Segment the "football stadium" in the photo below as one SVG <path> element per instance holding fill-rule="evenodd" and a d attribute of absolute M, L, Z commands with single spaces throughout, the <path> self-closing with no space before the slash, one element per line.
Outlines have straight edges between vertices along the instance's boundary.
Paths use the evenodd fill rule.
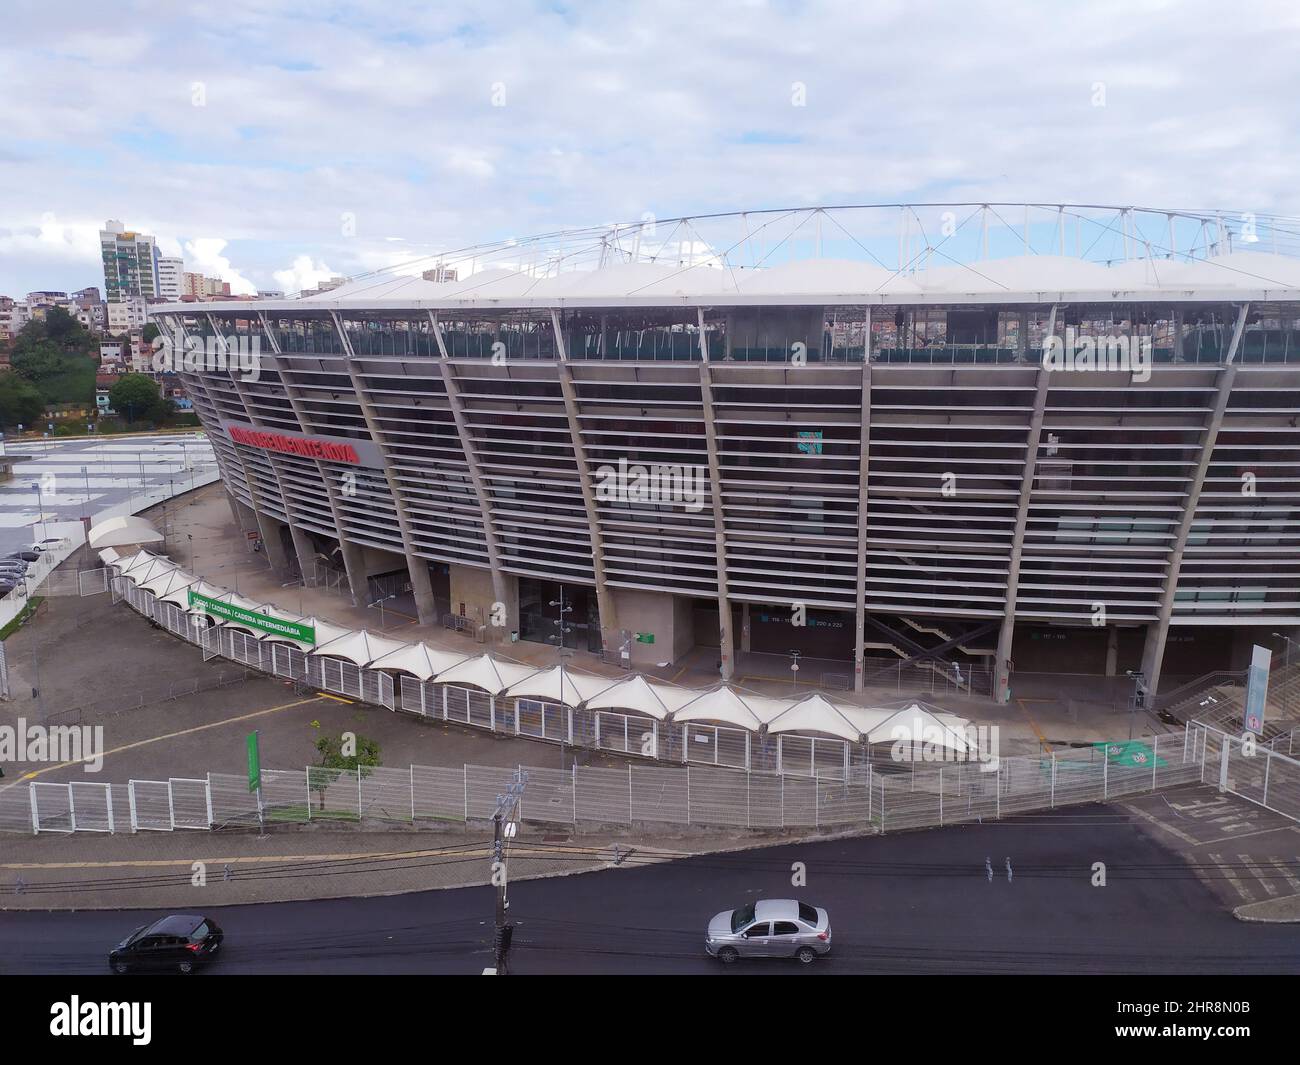
<path fill-rule="evenodd" d="M 216 454 L 232 507 L 278 569 L 308 581 L 339 580 L 359 603 L 405 596 L 419 621 L 475 631 L 485 642 L 553 639 L 634 667 L 675 662 L 704 650 L 730 680 L 739 654 L 803 660 L 829 682 L 860 689 L 901 663 L 923 666 L 973 691 L 1007 700 L 1018 671 L 1135 678 L 1147 693 L 1214 670 L 1243 669 L 1253 644 L 1300 626 L 1300 250 L 1292 220 L 1245 213 L 1066 204 L 927 204 L 773 210 L 633 222 L 491 242 L 408 263 L 291 299 L 168 303 L 155 315 Z"/>

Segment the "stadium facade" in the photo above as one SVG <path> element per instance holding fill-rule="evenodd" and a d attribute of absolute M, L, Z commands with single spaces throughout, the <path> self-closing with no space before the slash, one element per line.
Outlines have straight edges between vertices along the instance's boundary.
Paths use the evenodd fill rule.
<path fill-rule="evenodd" d="M 968 675 L 984 663 L 991 690 L 1005 700 L 1016 669 L 1118 676 L 1140 670 L 1147 685 L 1239 665 L 1251 643 L 1300 626 L 1300 273 L 1287 225 L 1217 214 L 1037 205 L 1016 216 L 1004 205 L 933 205 L 725 215 L 726 237 L 703 238 L 704 219 L 678 219 L 481 247 L 440 261 L 431 279 L 387 273 L 293 300 L 167 304 L 156 316 L 175 351 L 258 350 L 257 373 L 195 357 L 178 368 L 214 448 L 232 504 L 261 535 L 273 564 L 311 575 L 321 557 L 337 559 L 359 601 L 408 582 L 422 623 L 460 616 L 489 636 L 554 637 L 557 601 L 565 603 L 564 639 L 641 663 L 673 662 L 695 647 L 714 647 L 726 679 L 739 651 L 842 660 L 859 687 L 889 658 Z"/>

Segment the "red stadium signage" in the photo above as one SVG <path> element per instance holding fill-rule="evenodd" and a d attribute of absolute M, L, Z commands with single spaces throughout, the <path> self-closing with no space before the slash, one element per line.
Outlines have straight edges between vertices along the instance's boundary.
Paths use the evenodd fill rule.
<path fill-rule="evenodd" d="M 227 430 L 232 441 L 244 445 L 282 453 L 359 465 L 362 461 L 353 445 L 334 441 L 228 425 Z"/>

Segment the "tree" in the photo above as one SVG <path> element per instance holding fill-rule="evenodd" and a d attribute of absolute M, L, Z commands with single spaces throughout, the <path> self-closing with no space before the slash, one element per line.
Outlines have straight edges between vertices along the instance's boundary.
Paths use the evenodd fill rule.
<path fill-rule="evenodd" d="M 62 307 L 51 307 L 43 318 L 34 319 L 27 323 L 15 339 L 10 362 L 14 371 L 37 388 L 47 403 L 78 403 L 89 405 L 93 403 L 95 375 L 98 361 L 94 354 L 99 338 Z"/>
<path fill-rule="evenodd" d="M 141 420 L 161 420 L 167 413 L 166 405 L 154 380 L 146 375 L 129 373 L 121 376 L 112 386 L 109 394 L 110 406 L 129 422 Z"/>
<path fill-rule="evenodd" d="M 0 428 L 7 430 L 22 425 L 31 425 L 38 421 L 45 408 L 45 402 L 40 392 L 29 382 L 16 373 L 0 373 Z"/>
<path fill-rule="evenodd" d="M 380 748 L 377 742 L 359 734 L 346 733 L 339 736 L 321 736 L 315 744 L 320 756 L 319 765 L 309 770 L 310 788 L 318 793 L 320 810 L 324 810 L 326 790 L 347 772 L 354 780 L 359 772 L 364 778 L 370 768 L 380 765 Z"/>

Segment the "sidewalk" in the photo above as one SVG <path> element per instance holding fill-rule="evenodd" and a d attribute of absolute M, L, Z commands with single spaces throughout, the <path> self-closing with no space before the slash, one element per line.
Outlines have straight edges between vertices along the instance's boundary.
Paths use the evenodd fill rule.
<path fill-rule="evenodd" d="M 318 825 L 274 828 L 263 837 L 251 830 L 64 837 L 57 848 L 49 847 L 50 837 L 5 837 L 4 861 L 0 862 L 0 910 L 159 908 L 202 908 L 248 903 L 386 895 L 490 883 L 491 829 L 481 824 L 443 831 L 397 830 Z M 670 836 L 612 832 L 573 833 L 564 825 L 550 830 L 526 824 L 507 852 L 511 880 L 565 875 L 615 866 L 633 867 L 698 854 L 760 847 L 812 836 L 805 832 L 753 834 L 742 844 L 722 830 Z M 195 863 L 204 863 L 202 884 Z"/>

